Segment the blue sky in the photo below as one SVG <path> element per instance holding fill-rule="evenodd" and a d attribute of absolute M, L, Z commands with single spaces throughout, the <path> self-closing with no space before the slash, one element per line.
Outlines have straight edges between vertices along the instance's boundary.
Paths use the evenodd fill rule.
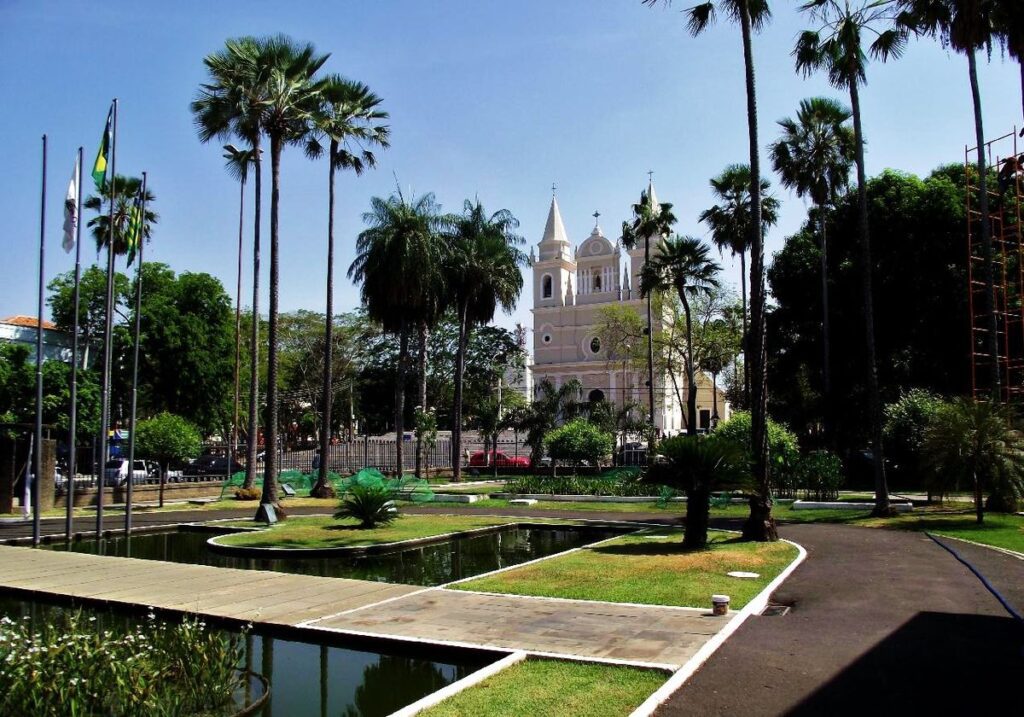
<path fill-rule="evenodd" d="M 0 214 L 8 218 L 3 241 L 6 259 L 0 267 L 0 314 L 34 314 L 38 248 L 39 137 L 50 134 L 47 278 L 72 267 L 72 258 L 60 251 L 61 204 L 78 145 L 93 156 L 111 97 L 120 97 L 118 173 L 148 172 L 161 220 L 146 255 L 175 269 L 212 272 L 233 292 L 237 234 L 237 186 L 224 171 L 219 144 L 200 145 L 187 106 L 204 74 L 201 59 L 231 36 L 283 32 L 333 54 L 326 69 L 363 81 L 382 97 L 391 117 L 393 147 L 380 155 L 379 168 L 362 176 L 339 175 L 337 213 L 339 311 L 358 305 L 358 291 L 344 277 L 370 196 L 393 192 L 396 175 L 404 190 L 433 191 L 447 210 L 459 210 L 464 199 L 479 196 L 487 209 L 509 208 L 521 221 L 522 235 L 535 244 L 542 233 L 554 181 L 569 234 L 576 243 L 588 236 L 597 209 L 607 235 L 622 223 L 652 169 L 660 200 L 675 203 L 681 232 L 705 236 L 695 217 L 711 203 L 707 180 L 730 163 L 747 161 L 746 120 L 739 32 L 724 22 L 698 39 L 687 35 L 679 1 L 671 10 L 645 8 L 636 0 L 520 0 L 516 2 L 239 2 L 67 2 L 0 0 L 0 92 L 6 100 L 0 130 L 5 142 Z M 921 174 L 944 162 L 960 161 L 973 133 L 966 60 L 924 40 L 913 42 L 900 62 L 872 65 L 862 99 L 869 175 L 890 167 Z M 281 309 L 322 310 L 326 244 L 326 166 L 287 149 L 282 168 Z M 795 3 L 775 1 L 773 21 L 755 41 L 762 146 L 775 139 L 777 119 L 792 114 L 801 97 L 839 94 L 818 77 L 806 80 L 795 74 L 789 52 L 805 22 Z M 990 137 L 1021 124 L 1019 68 L 996 54 L 979 68 L 986 124 Z M 783 204 L 780 225 L 769 235 L 768 250 L 774 252 L 806 216 L 804 202 L 776 187 Z M 529 283 L 515 315 L 498 319 L 505 326 L 530 322 Z M 738 268 L 725 258 L 729 280 L 738 280 Z"/>

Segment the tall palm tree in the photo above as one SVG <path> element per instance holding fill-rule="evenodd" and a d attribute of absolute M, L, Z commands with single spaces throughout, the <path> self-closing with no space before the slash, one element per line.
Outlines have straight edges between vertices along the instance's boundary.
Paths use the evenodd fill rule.
<path fill-rule="evenodd" d="M 463 388 L 467 345 L 473 327 L 491 322 L 498 307 L 506 313 L 512 313 L 523 286 L 523 279 L 520 268 L 529 264 L 528 256 L 519 248 L 526 241 L 514 232 L 520 224 L 510 211 L 503 209 L 489 215 L 479 201 L 465 200 L 462 214 L 453 219 L 449 240 L 446 280 L 457 316 L 459 330 L 456 357 L 452 430 L 452 449 L 453 481 L 461 480 L 461 449 Z"/>
<path fill-rule="evenodd" d="M 328 482 L 331 412 L 333 397 L 332 379 L 333 325 L 333 288 L 335 181 L 336 169 L 351 170 L 358 176 L 367 168 L 376 167 L 376 158 L 371 147 L 389 147 L 389 127 L 383 123 L 390 115 L 378 108 L 382 100 L 372 93 L 367 86 L 336 75 L 324 77 L 320 91 L 320 102 L 313 115 L 313 130 L 307 138 L 306 153 L 312 159 L 318 159 L 324 152 L 323 142 L 327 141 L 328 171 L 328 232 L 325 349 L 322 394 L 322 425 L 320 435 L 320 462 L 317 480 L 311 491 L 313 497 L 332 497 L 335 493 Z"/>
<path fill-rule="evenodd" d="M 650 244 L 652 240 L 661 241 L 669 236 L 676 219 L 672 211 L 672 203 L 659 203 L 652 199 L 653 187 L 649 186 L 648 190 L 642 191 L 639 202 L 632 206 L 633 220 L 622 224 L 622 244 L 631 251 L 640 241 L 644 242 L 645 267 L 650 260 Z M 654 362 L 652 301 L 648 294 L 646 309 L 648 388 L 648 419 L 649 445 L 653 445 L 653 437 L 655 429 L 655 393 L 653 367 Z M 653 459 L 654 450 L 648 450 L 649 461 Z"/>
<path fill-rule="evenodd" d="M 750 515 L 742 530 L 745 538 L 755 540 L 777 540 L 777 532 L 771 512 L 771 498 L 768 465 L 767 430 L 767 367 L 765 343 L 765 278 L 759 150 L 755 72 L 751 36 L 767 24 L 771 16 L 768 0 L 709 0 L 687 10 L 689 31 L 696 37 L 713 25 L 719 9 L 740 26 L 744 60 L 749 160 L 751 171 L 750 189 L 752 210 L 750 247 L 751 255 L 751 329 L 745 348 L 750 355 L 745 358 L 745 367 L 749 362 L 752 372 L 751 385 L 752 445 L 754 460 L 754 478 L 757 485 L 756 495 L 752 498 Z M 644 4 L 653 5 L 660 0 L 641 0 Z"/>
<path fill-rule="evenodd" d="M 531 449 L 531 463 L 535 468 L 543 457 L 544 447 L 544 436 L 558 425 L 559 421 L 570 419 L 579 411 L 582 392 L 582 383 L 574 377 L 567 380 L 558 387 L 548 378 L 544 378 L 536 385 L 534 399 L 526 411 L 520 428 L 526 433 L 526 443 Z"/>
<path fill-rule="evenodd" d="M 252 490 L 256 479 L 260 416 L 259 409 L 259 318 L 262 187 L 262 162 L 260 115 L 266 96 L 260 71 L 249 58 L 255 51 L 255 38 L 228 40 L 224 49 L 209 55 L 203 60 L 208 76 L 208 82 L 202 84 L 190 106 L 199 139 L 204 144 L 214 139 L 238 138 L 247 146 L 243 151 L 251 153 L 254 179 L 252 322 L 250 329 L 250 371 L 246 470 L 243 488 Z"/>
<path fill-rule="evenodd" d="M 978 208 L 980 212 L 980 231 L 982 243 L 983 269 L 982 273 L 985 286 L 984 308 L 986 316 L 987 333 L 986 338 L 992 380 L 990 398 L 994 401 L 1000 400 L 1000 381 L 998 323 L 996 313 L 994 254 L 991 233 L 984 128 L 977 69 L 976 52 L 982 49 L 990 51 L 994 37 L 998 32 L 995 22 L 998 16 L 996 0 L 898 0 L 900 25 L 921 35 L 938 37 L 942 44 L 966 55 L 972 96 L 977 149 L 978 187 Z"/>
<path fill-rule="evenodd" d="M 729 249 L 733 256 L 739 255 L 741 264 L 741 289 L 743 340 L 747 338 L 747 296 L 746 253 L 751 249 L 750 174 L 749 164 L 734 164 L 728 166 L 720 175 L 710 180 L 712 192 L 720 203 L 700 213 L 699 220 L 711 228 L 713 242 L 721 254 L 725 249 Z M 762 229 L 776 225 L 778 218 L 779 200 L 768 194 L 770 181 L 762 177 L 760 184 L 761 194 Z M 746 361 L 744 367 L 744 397 L 746 404 L 750 404 L 750 382 Z"/>
<path fill-rule="evenodd" d="M 812 0 L 801 7 L 820 28 L 802 32 L 793 52 L 798 70 L 807 75 L 818 69 L 825 69 L 833 86 L 849 91 L 854 125 L 860 245 L 869 418 L 875 480 L 875 515 L 884 516 L 892 515 L 885 474 L 882 435 L 882 410 L 878 382 L 875 343 L 871 256 L 863 134 L 860 105 L 860 87 L 866 80 L 867 55 L 862 44 L 862 37 L 871 33 L 876 37 L 870 46 L 870 55 L 881 60 L 898 57 L 906 45 L 906 32 L 893 24 L 895 19 L 891 0 L 858 0 L 852 5 L 845 0 Z"/>
<path fill-rule="evenodd" d="M 692 237 L 676 236 L 662 241 L 650 262 L 645 263 L 641 275 L 640 289 L 643 296 L 650 296 L 653 292 L 675 290 L 683 306 L 686 324 L 686 354 L 685 367 L 687 378 L 687 433 L 697 435 L 697 368 L 694 360 L 692 316 L 690 300 L 700 295 L 706 296 L 719 287 L 717 275 L 722 268 L 709 257 L 710 250 L 701 240 Z"/>
<path fill-rule="evenodd" d="M 1024 108 L 1024 4 L 1017 0 L 996 0 L 996 7 L 993 13 L 998 38 L 1012 58 L 1016 59 L 1019 65 L 1021 80 L 1021 94 L 1022 108 Z M 1024 137 L 1024 127 L 1023 125 L 1019 135 Z"/>
<path fill-rule="evenodd" d="M 361 284 L 361 297 L 370 318 L 380 323 L 385 331 L 396 334 L 399 338 L 399 352 L 395 390 L 396 459 L 399 473 L 404 465 L 403 445 L 406 380 L 411 330 L 429 306 L 435 285 L 435 267 L 440 266 L 446 247 L 441 235 L 444 219 L 432 193 L 408 199 L 400 192 L 385 200 L 375 196 L 371 200 L 371 210 L 363 214 L 363 220 L 369 226 L 357 237 L 357 254 L 348 271 L 348 276 Z"/>
<path fill-rule="evenodd" d="M 799 197 L 810 197 L 816 208 L 820 235 L 821 284 L 823 317 L 822 321 L 824 420 L 827 438 L 831 438 L 830 324 L 827 264 L 826 216 L 828 210 L 848 185 L 849 173 L 856 153 L 853 129 L 847 124 L 851 117 L 851 112 L 835 100 L 823 97 L 802 99 L 795 119 L 786 118 L 778 122 L 782 129 L 782 135 L 770 148 L 773 166 L 779 174 L 783 185 L 794 190 Z"/>
<path fill-rule="evenodd" d="M 110 240 L 110 221 L 109 207 L 112 187 L 115 197 L 114 202 L 113 221 L 114 227 L 113 238 L 115 254 L 124 255 L 128 253 L 127 239 L 130 216 L 136 198 L 141 190 L 142 179 L 118 175 L 111 181 L 107 180 L 96 195 L 90 195 L 82 205 L 87 209 L 99 213 L 86 224 L 91 228 L 98 251 L 107 247 Z M 151 236 L 151 225 L 158 223 L 158 215 L 150 209 L 156 199 L 147 182 L 145 201 L 146 205 L 144 232 L 144 237 L 147 241 Z"/>
<path fill-rule="evenodd" d="M 231 444 L 231 458 L 235 457 L 237 452 L 240 391 L 241 327 L 241 302 L 242 262 L 244 230 L 245 187 L 250 167 L 255 163 L 256 151 L 252 149 L 238 148 L 231 144 L 224 145 L 226 163 L 226 167 L 230 175 L 239 181 L 240 191 L 236 299 L 234 384 Z"/>

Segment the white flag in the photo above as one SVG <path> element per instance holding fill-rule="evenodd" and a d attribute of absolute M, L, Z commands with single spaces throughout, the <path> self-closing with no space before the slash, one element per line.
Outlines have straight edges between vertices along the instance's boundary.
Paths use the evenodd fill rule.
<path fill-rule="evenodd" d="M 78 222 L 78 186 L 77 186 L 78 174 L 77 161 L 66 194 L 64 211 L 63 238 L 63 248 L 69 254 L 75 247 Z"/>

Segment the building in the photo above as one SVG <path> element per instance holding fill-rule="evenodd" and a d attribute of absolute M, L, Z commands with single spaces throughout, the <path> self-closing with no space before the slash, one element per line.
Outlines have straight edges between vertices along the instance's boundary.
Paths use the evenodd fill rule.
<path fill-rule="evenodd" d="M 16 315 L 0 319 L 0 343 L 8 343 L 26 346 L 29 350 L 29 358 L 34 364 L 36 356 L 36 345 L 38 333 L 38 317 Z M 68 332 L 59 330 L 56 325 L 44 319 L 43 324 L 43 362 L 55 359 L 67 363 L 71 363 L 72 351 L 72 335 Z"/>
<path fill-rule="evenodd" d="M 547 378 L 557 387 L 576 377 L 583 385 L 583 399 L 587 401 L 611 401 L 617 404 L 632 402 L 648 407 L 647 372 L 623 368 L 620 362 L 610 360 L 596 331 L 601 309 L 613 304 L 629 306 L 645 317 L 646 300 L 640 298 L 639 278 L 644 262 L 644 249 L 642 245 L 628 251 L 623 249 L 618 238 L 613 245 L 596 221 L 591 233 L 574 249 L 566 231 L 556 198 L 553 196 L 543 236 L 533 257 L 533 300 L 534 332 L 532 373 L 534 387 Z M 655 397 L 654 424 L 665 435 L 677 434 L 685 429 L 685 407 L 678 399 L 675 386 L 686 400 L 686 379 L 683 373 L 673 376 L 666 374 L 654 376 Z M 710 377 L 700 374 L 698 378 L 698 428 L 705 429 L 710 426 L 715 404 Z M 719 419 L 726 420 L 730 411 L 720 388 L 716 393 Z M 667 316 L 654 316 L 654 332 L 664 328 Z M 652 184 L 647 188 L 656 203 L 657 199 Z"/>

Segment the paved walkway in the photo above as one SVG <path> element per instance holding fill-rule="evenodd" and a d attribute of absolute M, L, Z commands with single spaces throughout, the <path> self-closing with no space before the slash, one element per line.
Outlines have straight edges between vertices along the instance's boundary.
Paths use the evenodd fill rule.
<path fill-rule="evenodd" d="M 1024 633 L 973 574 L 924 534 L 832 525 L 792 525 L 783 527 L 780 534 L 807 547 L 809 556 L 774 595 L 774 602 L 793 606 L 786 617 L 751 617 L 659 711 L 658 715 L 843 715 L 888 714 L 978 715 L 1021 714 L 1024 704 L 1019 687 L 1024 676 Z M 1016 559 L 979 548 L 988 560 L 1005 559 L 1006 563 L 988 568 L 999 573 Z"/>

